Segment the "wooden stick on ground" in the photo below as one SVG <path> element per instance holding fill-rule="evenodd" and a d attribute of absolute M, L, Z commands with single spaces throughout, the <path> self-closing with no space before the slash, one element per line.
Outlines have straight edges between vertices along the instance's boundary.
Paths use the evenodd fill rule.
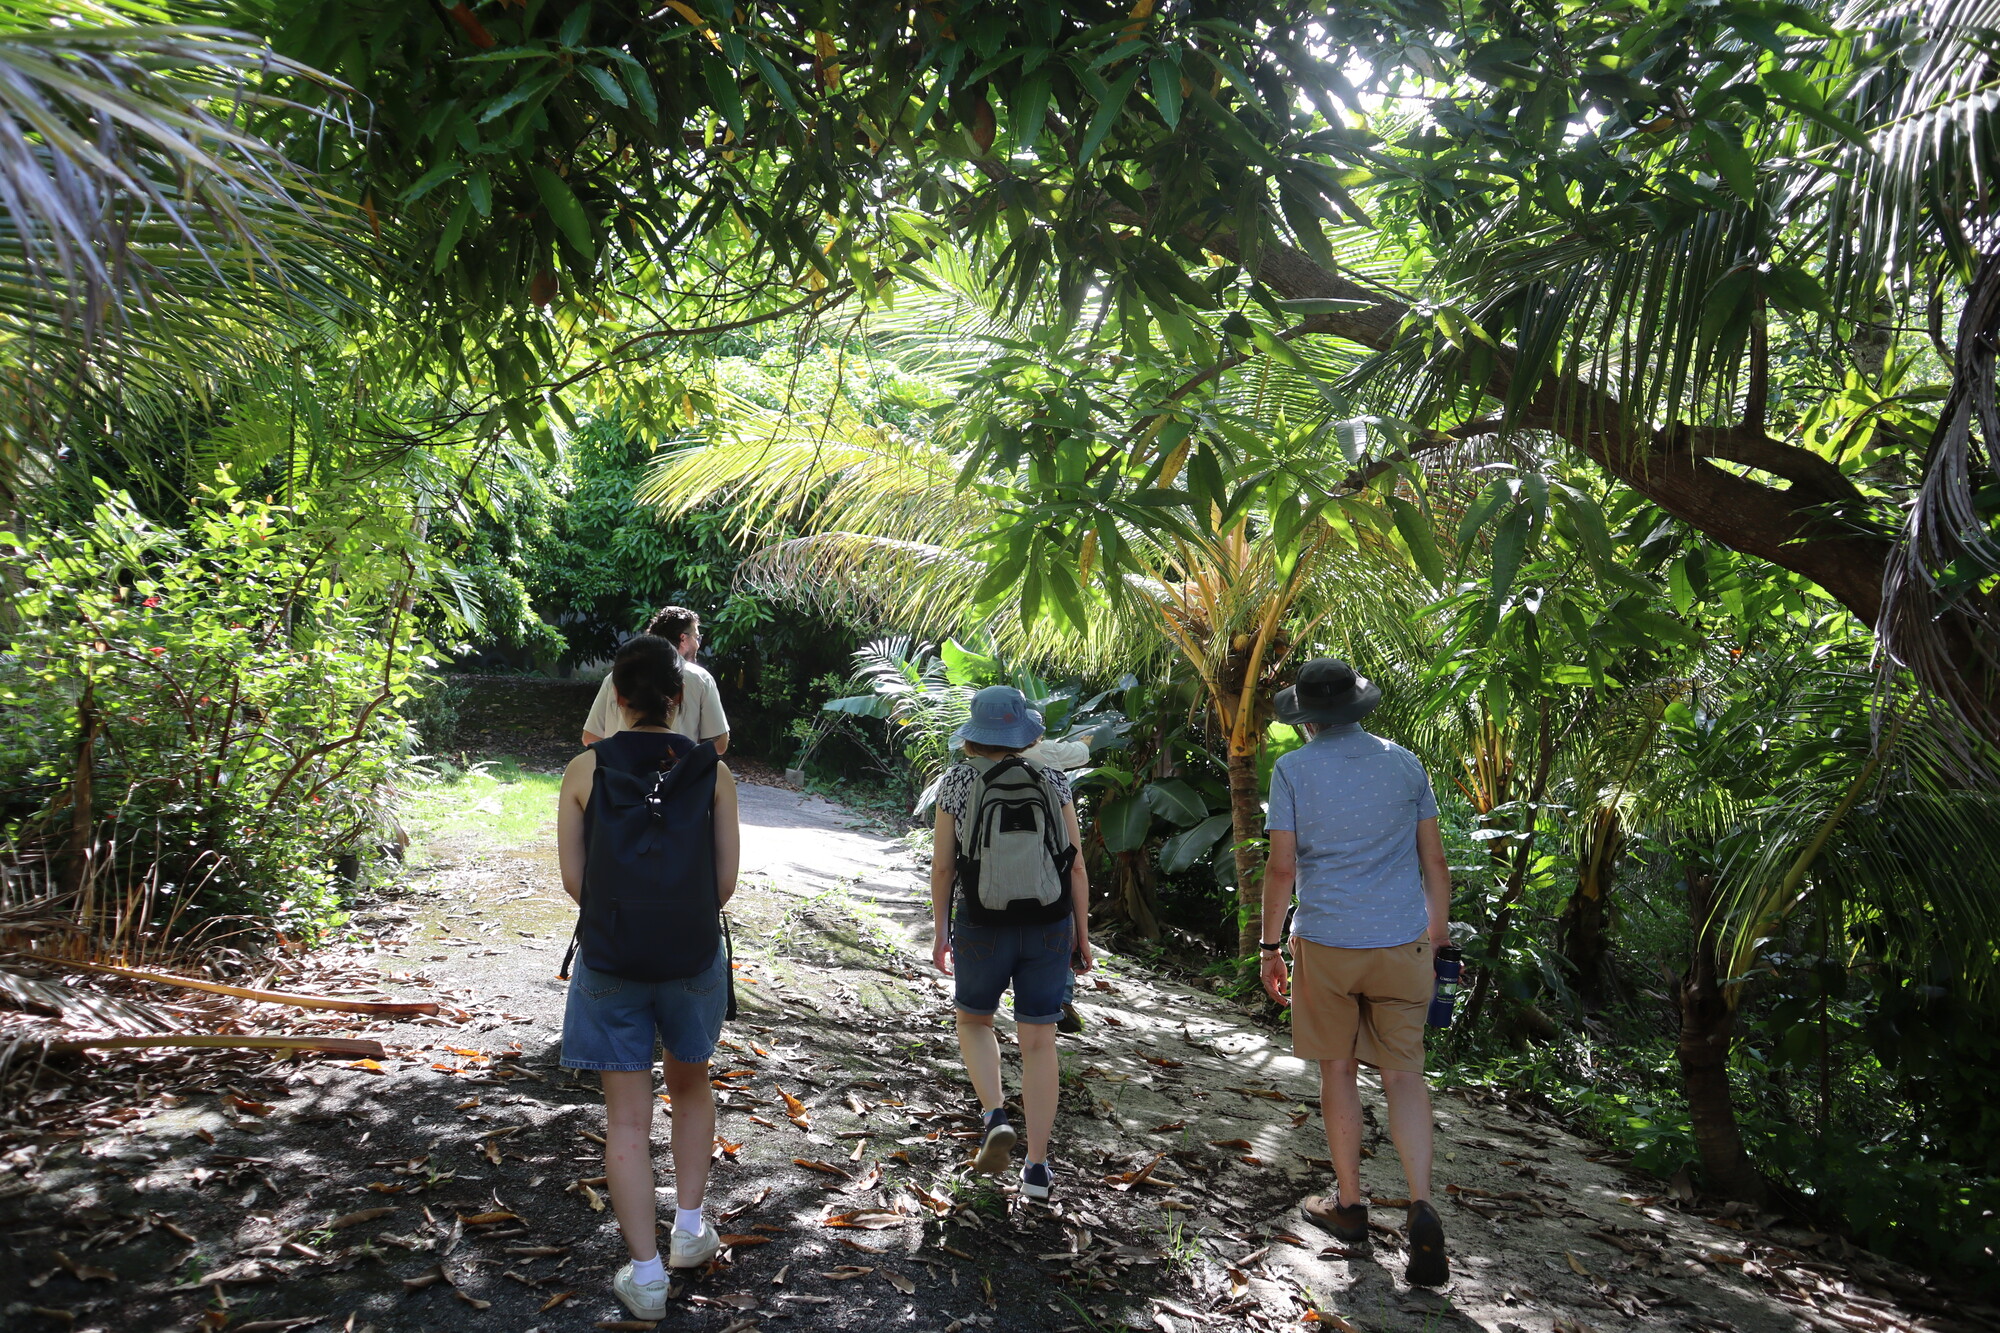
<path fill-rule="evenodd" d="M 302 1008 L 386 1016 L 395 1015 L 435 1015 L 440 1011 L 437 1002 L 386 1002 L 351 1000 L 266 991 L 105 964 L 58 958 L 36 956 L 36 961 L 56 964 L 83 970 L 250 1000 Z"/>
<path fill-rule="evenodd" d="M 48 1042 L 46 1049 L 51 1053 L 71 1053 L 87 1049 L 172 1048 L 228 1048 L 308 1050 L 372 1059 L 383 1059 L 386 1051 L 379 1042 L 367 1039 L 268 1035 L 239 1036 L 223 1034 L 187 1034 L 179 1035 L 100 1037 L 70 1039 Z"/>

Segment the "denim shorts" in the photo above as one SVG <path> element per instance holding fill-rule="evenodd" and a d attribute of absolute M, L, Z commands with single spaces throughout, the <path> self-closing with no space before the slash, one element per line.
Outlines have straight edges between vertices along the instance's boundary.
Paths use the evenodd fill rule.
<path fill-rule="evenodd" d="M 560 1064 L 568 1069 L 606 1071 L 650 1071 L 655 1065 L 656 1040 L 674 1059 L 694 1065 L 709 1061 L 721 1031 L 727 1006 L 729 966 L 727 950 L 718 944 L 714 963 L 694 977 L 660 982 L 633 981 L 594 971 L 576 959 L 567 991 Z"/>
<path fill-rule="evenodd" d="M 1075 978 L 1070 966 L 1074 945 L 1074 918 L 1069 916 L 1050 924 L 1023 926 L 987 926 L 959 919 L 952 924 L 956 1007 L 967 1014 L 990 1016 L 997 1011 L 1002 993 L 1012 986 L 1015 1021 L 1033 1024 L 1056 1023 L 1071 995 Z"/>

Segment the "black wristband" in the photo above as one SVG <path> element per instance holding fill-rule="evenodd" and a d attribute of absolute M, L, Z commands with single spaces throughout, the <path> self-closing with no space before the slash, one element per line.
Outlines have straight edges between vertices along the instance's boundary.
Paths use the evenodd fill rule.
<path fill-rule="evenodd" d="M 1268 943 L 1260 941 L 1259 946 L 1262 951 L 1269 952 L 1277 952 L 1281 950 L 1284 942 Z"/>

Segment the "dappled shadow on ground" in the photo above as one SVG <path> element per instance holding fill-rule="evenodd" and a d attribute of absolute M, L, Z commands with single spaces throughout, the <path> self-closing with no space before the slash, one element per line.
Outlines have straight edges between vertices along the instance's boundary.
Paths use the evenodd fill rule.
<path fill-rule="evenodd" d="M 922 869 L 821 801 L 746 793 L 748 876 L 733 908 L 743 1012 L 716 1057 L 719 1122 L 710 1210 L 733 1241 L 715 1269 L 679 1286 L 667 1325 L 714 1332 L 751 1320 L 802 1329 L 1037 1330 L 1299 1328 L 1302 1315 L 1378 1330 L 1682 1328 L 1714 1333 L 1846 1327 L 1831 1296 L 1799 1293 L 1804 1271 L 1850 1288 L 1877 1328 L 1912 1327 L 1925 1311 L 1880 1295 L 1820 1241 L 1713 1224 L 1523 1105 L 1442 1096 L 1439 1175 L 1456 1279 L 1440 1294 L 1404 1285 L 1399 1168 L 1371 1108 L 1364 1182 L 1378 1202 L 1374 1244 L 1351 1254 L 1298 1219 L 1297 1199 L 1327 1186 L 1314 1076 L 1255 1015 L 1117 958 L 1080 987 L 1083 1036 L 1062 1039 L 1063 1109 L 1054 1146 L 1059 1191 L 1052 1207 L 1022 1202 L 1012 1184 L 966 1174 L 977 1119 L 955 1055 L 947 982 L 929 969 Z M 83 1113 L 74 1134 L 27 1150 L 0 1211 L 0 1301 L 11 1327 L 144 1330 L 298 1320 L 358 1330 L 584 1330 L 623 1316 L 606 1287 L 622 1252 L 600 1182 L 603 1108 L 593 1080 L 557 1067 L 563 987 L 553 976 L 571 914 L 545 849 L 486 849 L 475 842 L 449 847 L 407 892 L 361 917 L 365 956 L 390 990 L 435 996 L 451 1007 L 439 1020 L 371 1025 L 392 1053 L 379 1070 L 326 1061 L 236 1066 L 207 1093 L 168 1107 L 139 1087 L 120 1094 L 148 1114 L 124 1124 Z M 1812 1270 L 1783 1259 L 1813 1243 Z"/>

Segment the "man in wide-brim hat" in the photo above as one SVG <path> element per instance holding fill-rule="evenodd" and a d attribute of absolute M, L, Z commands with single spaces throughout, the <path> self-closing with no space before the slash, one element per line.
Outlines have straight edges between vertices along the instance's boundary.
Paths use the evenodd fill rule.
<path fill-rule="evenodd" d="M 1432 788 L 1422 765 L 1408 750 L 1364 731 L 1359 723 L 1381 702 L 1380 690 L 1343 661 L 1319 657 L 1302 666 L 1295 685 L 1277 693 L 1277 718 L 1308 733 L 1309 743 L 1277 760 L 1272 777 L 1267 823 L 1270 845 L 1263 890 L 1262 981 L 1274 1001 L 1291 1007 L 1296 1055 L 1320 1064 L 1324 1121 L 1337 1182 L 1336 1194 L 1305 1199 L 1304 1217 L 1349 1244 L 1369 1237 L 1367 1203 L 1359 1179 L 1362 1117 L 1356 1078 L 1361 1063 L 1378 1069 L 1388 1105 L 1390 1128 L 1408 1183 L 1409 1282 L 1435 1287 L 1449 1278 L 1442 1224 L 1431 1202 L 1432 1116 L 1423 1070 L 1425 1024 L 1435 982 L 1434 950 L 1449 944 L 1450 883 Z M 1297 890 L 1290 942 L 1292 966 L 1287 968 L 1283 926 Z"/>

